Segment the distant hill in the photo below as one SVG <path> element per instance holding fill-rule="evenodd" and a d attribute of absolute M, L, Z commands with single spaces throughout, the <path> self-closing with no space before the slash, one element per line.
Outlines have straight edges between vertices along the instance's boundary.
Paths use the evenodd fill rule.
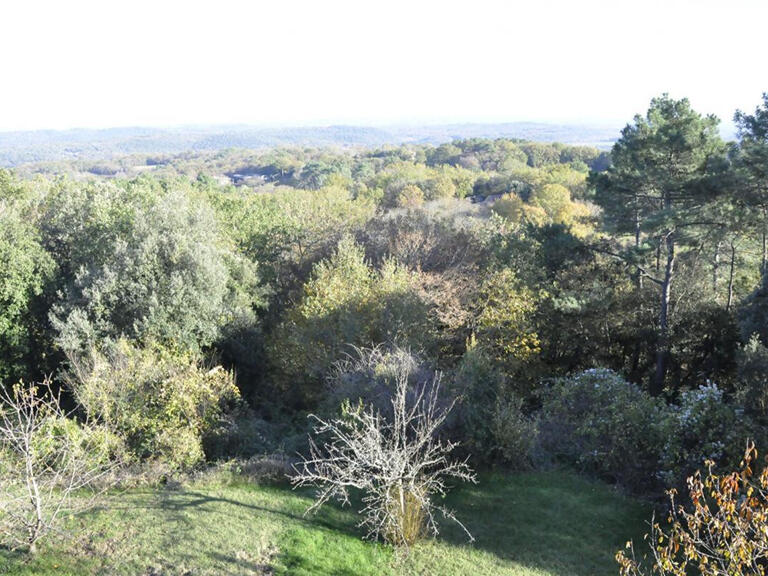
<path fill-rule="evenodd" d="M 512 138 L 544 142 L 557 142 L 595 146 L 602 149 L 609 148 L 619 134 L 619 128 L 588 125 L 563 125 L 527 122 L 493 124 L 455 124 L 424 126 L 398 126 L 379 128 L 374 127 L 344 126 L 267 128 L 247 126 L 220 126 L 165 128 L 133 128 L 85 129 L 0 132 L 0 166 L 11 167 L 24 163 L 84 159 L 101 159 L 130 154 L 161 154 L 188 151 L 209 151 L 230 148 L 249 148 L 254 149 L 281 146 L 352 146 L 375 147 L 388 144 L 417 143 L 437 144 L 463 138 Z"/>

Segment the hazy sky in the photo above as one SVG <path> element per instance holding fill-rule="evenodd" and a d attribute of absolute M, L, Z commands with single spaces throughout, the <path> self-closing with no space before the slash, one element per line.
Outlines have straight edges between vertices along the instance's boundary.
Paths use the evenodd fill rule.
<path fill-rule="evenodd" d="M 2 76 L 0 87 L 0 130 L 50 128 L 229 123 L 301 125 L 339 123 L 373 124 L 525 120 L 622 124 L 646 109 L 650 98 L 665 91 L 676 97 L 688 96 L 696 108 L 730 120 L 736 107 L 752 111 L 768 86 L 765 28 L 768 17 L 768 0 L 562 0 L 366 1 L 307 0 L 243 1 L 4 0 L 0 3 Z"/>

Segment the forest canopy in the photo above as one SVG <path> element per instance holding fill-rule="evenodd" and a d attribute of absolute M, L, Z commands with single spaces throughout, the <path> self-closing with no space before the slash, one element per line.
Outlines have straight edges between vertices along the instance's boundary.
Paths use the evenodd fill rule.
<path fill-rule="evenodd" d="M 500 138 L 364 148 L 299 147 L 144 155 L 32 165 L 0 171 L 0 383 L 8 397 L 34 403 L 23 382 L 44 382 L 72 407 L 72 426 L 98 426 L 106 453 L 133 467 L 160 466 L 173 475 L 222 459 L 312 451 L 336 485 L 323 494 L 346 496 L 345 477 L 376 490 L 375 535 L 410 543 L 418 539 L 421 522 L 436 532 L 437 524 L 418 515 L 434 510 L 445 470 L 474 482 L 468 463 L 485 468 L 528 468 L 559 463 L 649 497 L 680 486 L 706 459 L 736 465 L 748 438 L 768 446 L 768 95 L 754 113 L 737 112 L 738 141 L 722 141 L 717 118 L 696 112 L 688 100 L 661 95 L 626 126 L 610 152 L 591 147 Z M 392 516 L 390 491 L 403 487 L 379 470 L 380 484 L 361 481 L 356 468 L 335 469 L 340 448 L 306 444 L 312 421 L 337 440 L 407 458 L 409 442 L 447 467 L 432 471 L 428 486 L 413 479 L 400 501 L 417 507 L 415 531 L 406 533 L 405 516 Z M 317 480 L 312 463 L 305 462 L 299 486 Z M 411 433 L 388 421 L 414 423 Z M 368 467 L 381 464 L 375 455 L 366 454 Z"/>

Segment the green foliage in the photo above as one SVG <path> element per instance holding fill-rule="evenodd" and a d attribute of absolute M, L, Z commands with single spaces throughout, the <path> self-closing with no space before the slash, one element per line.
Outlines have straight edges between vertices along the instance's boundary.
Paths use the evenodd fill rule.
<path fill-rule="evenodd" d="M 687 576 L 692 573 L 704 576 L 749 576 L 765 574 L 766 552 L 768 533 L 765 528 L 768 517 L 768 502 L 766 496 L 768 485 L 768 471 L 758 469 L 757 451 L 753 442 L 749 442 L 736 471 L 722 474 L 715 472 L 715 461 L 707 460 L 705 464 L 707 471 L 698 470 L 687 480 L 687 506 L 677 502 L 675 490 L 669 491 L 669 510 L 665 527 L 654 519 L 649 533 L 645 537 L 651 549 L 649 569 L 644 566 L 645 554 L 642 561 L 636 558 L 632 542 L 627 543 L 625 551 L 619 551 L 615 557 L 621 567 L 620 576 Z"/>
<path fill-rule="evenodd" d="M 726 402 L 722 391 L 714 384 L 709 383 L 696 389 L 686 391 L 681 394 L 679 404 L 673 407 L 664 432 L 665 438 L 663 449 L 660 454 L 659 475 L 668 486 L 678 486 L 698 469 L 702 468 L 706 460 L 716 461 L 723 465 L 729 465 L 738 461 L 748 438 L 752 433 L 750 424 L 746 418 L 740 420 L 737 416 L 733 405 Z"/>
<path fill-rule="evenodd" d="M 41 245 L 38 232 L 30 221 L 22 216 L 22 208 L 9 200 L 3 200 L 4 190 L 0 179 L 0 382 L 19 378 L 24 375 L 19 373 L 23 368 L 25 357 L 31 345 L 30 332 L 34 329 L 30 312 L 31 301 L 40 294 L 53 268 L 53 262 Z"/>
<path fill-rule="evenodd" d="M 741 334 L 744 341 L 756 334 L 763 344 L 768 343 L 768 289 L 761 286 L 746 298 L 738 313 Z"/>
<path fill-rule="evenodd" d="M 45 242 L 65 267 L 59 274 L 64 296 L 52 308 L 51 321 L 57 332 L 57 343 L 65 350 L 83 350 L 104 340 L 125 336 L 141 342 L 155 341 L 185 350 L 198 350 L 216 340 L 223 325 L 235 318 L 253 318 L 252 306 L 258 304 L 259 297 L 253 265 L 230 250 L 220 236 L 214 214 L 207 205 L 183 189 L 157 190 L 139 180 L 125 185 L 96 185 L 72 190 L 65 188 L 51 198 L 44 228 Z"/>
<path fill-rule="evenodd" d="M 346 233 L 353 232 L 372 216 L 373 204 L 365 199 L 353 200 L 348 190 L 338 187 L 329 187 L 316 191 L 287 189 L 268 194 L 234 192 L 211 194 L 211 200 L 227 234 L 248 258 L 259 263 L 259 270 L 265 282 L 275 290 L 278 304 L 305 281 L 313 265 Z"/>
<path fill-rule="evenodd" d="M 66 370 L 64 352 L 99 350 L 108 365 L 112 348 L 123 337 L 144 354 L 178 358 L 181 365 L 193 364 L 200 355 L 237 373 L 240 390 L 250 405 L 203 435 L 205 452 L 220 457 L 297 444 L 304 408 L 334 412 L 343 399 L 382 400 L 399 345 L 423 371 L 444 371 L 462 402 L 450 432 L 474 458 L 517 467 L 528 464 L 541 379 L 606 366 L 638 385 L 616 384 L 615 398 L 590 398 L 593 405 L 607 405 L 594 420 L 598 434 L 616 439 L 603 441 L 577 428 L 587 408 L 561 406 L 563 417 L 577 431 L 565 457 L 554 443 L 555 456 L 592 473 L 641 490 L 689 469 L 718 439 L 682 428 L 677 405 L 666 408 L 637 391 L 646 386 L 669 403 L 690 401 L 680 394 L 708 379 L 720 385 L 723 405 L 745 409 L 740 428 L 756 436 L 765 435 L 763 357 L 768 338 L 762 242 L 767 223 L 765 106 L 737 117 L 740 141 L 726 150 L 718 135 L 716 119 L 697 114 L 687 101 L 661 96 L 625 129 L 612 154 L 585 147 L 501 139 L 470 138 L 436 146 L 421 144 L 338 150 L 305 146 L 128 157 L 19 168 L 27 176 L 38 171 L 46 177 L 27 182 L 0 170 L 0 381 Z M 164 458 L 175 443 L 186 461 L 201 458 L 199 438 L 171 424 L 166 440 L 147 440 L 142 457 L 158 447 Z M 336 364 L 358 348 L 384 344 L 378 366 L 340 373 Z M 662 434 L 681 435 L 684 446 L 670 443 L 668 460 L 661 468 Z M 642 419 L 644 409 L 658 411 L 658 419 Z M 654 376 L 654 363 L 662 368 L 662 387 Z M 63 170 L 76 178 L 46 179 Z M 644 422 L 649 426 L 645 438 L 635 439 Z M 617 459 L 624 450 L 629 455 L 626 469 Z M 106 367 L 98 381 L 112 382 Z M 728 416 L 711 412 L 717 423 Z"/>
<path fill-rule="evenodd" d="M 540 449 L 557 460 L 573 465 L 587 472 L 615 481 L 632 490 L 646 490 L 654 488 L 658 462 L 664 445 L 668 440 L 667 409 L 663 401 L 655 399 L 614 372 L 606 369 L 592 369 L 571 376 L 554 380 L 540 392 L 542 407 L 538 423 Z"/>
<path fill-rule="evenodd" d="M 509 389 L 505 376 L 473 339 L 468 340 L 467 349 L 458 366 L 451 385 L 451 392 L 460 398 L 457 413 L 458 422 L 454 435 L 461 439 L 462 445 L 474 459 L 491 463 L 500 463 L 517 468 L 526 468 L 530 462 L 530 454 L 536 437 L 534 422 L 522 413 L 522 399 Z"/>
<path fill-rule="evenodd" d="M 693 254 L 694 267 L 696 247 L 703 247 L 709 233 L 720 226 L 706 214 L 713 202 L 726 192 L 717 180 L 727 170 L 726 149 L 717 129 L 719 121 L 715 116 L 703 116 L 692 109 L 687 99 L 675 100 L 666 95 L 653 99 L 645 116 L 636 116 L 633 124 L 627 125 L 612 151 L 612 165 L 607 171 L 592 176 L 591 183 L 596 187 L 596 200 L 603 209 L 610 228 L 620 234 L 632 234 L 631 242 L 624 241 L 614 253 L 633 267 L 639 286 L 646 275 L 658 289 L 658 332 L 656 369 L 651 388 L 655 394 L 660 394 L 666 383 L 668 357 L 670 353 L 670 309 L 677 286 L 677 278 L 686 252 Z M 656 261 L 654 274 L 647 272 L 652 254 Z"/>
<path fill-rule="evenodd" d="M 540 350 L 540 341 L 535 328 L 533 317 L 537 304 L 535 294 L 521 283 L 512 270 L 506 268 L 490 274 L 486 277 L 480 290 L 477 303 L 476 329 L 478 344 L 485 349 L 493 360 L 510 376 L 518 376 L 522 367 L 532 362 Z"/>
<path fill-rule="evenodd" d="M 221 424 L 223 415 L 239 400 L 239 393 L 234 383 L 233 375 L 219 366 L 208 369 L 192 356 L 172 353 L 158 347 L 137 348 L 125 340 L 119 340 L 105 351 L 91 349 L 85 358 L 70 358 L 73 368 L 68 380 L 78 402 L 88 416 L 103 423 L 123 441 L 129 454 L 138 461 L 154 460 L 168 463 L 175 468 L 189 468 L 203 461 L 203 439 Z"/>
<path fill-rule="evenodd" d="M 333 255 L 315 266 L 311 277 L 304 288 L 304 294 L 298 305 L 287 313 L 287 320 L 279 327 L 270 348 L 273 361 L 282 369 L 292 387 L 303 381 L 309 387 L 300 392 L 306 400 L 317 400 L 317 385 L 349 346 L 373 346 L 386 342 L 419 350 L 429 344 L 429 334 L 426 330 L 428 308 L 420 293 L 416 275 L 393 260 L 386 260 L 377 271 L 365 259 L 364 250 L 347 235 L 339 243 Z"/>
<path fill-rule="evenodd" d="M 738 368 L 738 375 L 736 387 L 736 391 L 739 402 L 746 412 L 759 418 L 763 421 L 768 417 L 768 349 L 762 343 L 756 334 L 751 336 L 748 342 L 740 348 L 737 358 Z"/>

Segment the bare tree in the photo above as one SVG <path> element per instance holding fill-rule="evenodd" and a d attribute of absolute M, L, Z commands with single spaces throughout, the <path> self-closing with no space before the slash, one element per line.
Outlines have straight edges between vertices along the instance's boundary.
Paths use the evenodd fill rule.
<path fill-rule="evenodd" d="M 56 528 L 59 518 L 92 505 L 96 492 L 95 483 L 106 476 L 117 464 L 109 457 L 107 444 L 96 427 L 74 422 L 62 409 L 59 394 L 54 394 L 48 381 L 36 386 L 26 386 L 20 383 L 9 389 L 0 389 L 0 539 L 12 549 L 27 548 L 30 553 L 36 553 L 38 541 Z"/>
<path fill-rule="evenodd" d="M 451 461 L 448 456 L 456 444 L 439 440 L 437 433 L 454 404 L 441 408 L 438 403 L 440 375 L 409 393 L 409 369 L 397 372 L 391 417 L 387 418 L 371 407 L 345 405 L 340 418 L 326 420 L 313 414 L 315 437 L 326 439 L 321 443 L 310 436 L 310 456 L 294 467 L 295 474 L 292 480 L 295 487 L 311 485 L 318 488 L 317 499 L 307 512 L 314 511 L 333 498 L 345 504 L 350 504 L 350 489 L 357 489 L 363 492 L 360 525 L 368 530 L 368 538 L 382 538 L 389 543 L 407 547 L 427 532 L 438 535 L 437 514 L 456 522 L 472 541 L 471 534 L 449 509 L 436 503 L 434 497 L 446 495 L 448 478 L 476 483 L 476 477 L 466 461 Z"/>

